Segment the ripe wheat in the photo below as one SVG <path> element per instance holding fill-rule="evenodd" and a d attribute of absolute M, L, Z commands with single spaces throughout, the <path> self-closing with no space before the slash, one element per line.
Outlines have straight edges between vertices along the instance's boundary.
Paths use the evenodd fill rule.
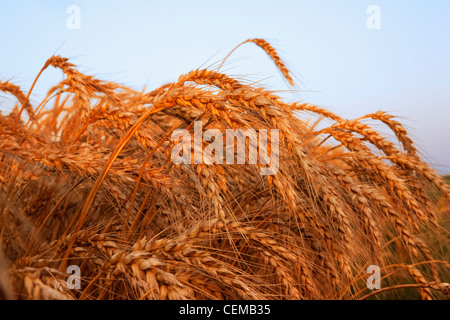
<path fill-rule="evenodd" d="M 448 295 L 449 261 L 448 206 L 438 206 L 435 195 L 447 202 L 450 196 L 449 186 L 422 158 L 403 125 L 382 110 L 349 121 L 319 106 L 303 102 L 287 103 L 271 91 L 214 70 L 192 70 L 175 81 L 149 92 L 139 92 L 123 86 L 82 74 L 65 58 L 54 56 L 47 61 L 35 81 L 47 67 L 62 69 L 65 78 L 49 90 L 47 96 L 35 107 L 30 103 L 31 90 L 26 94 L 11 82 L 0 82 L 0 91 L 15 96 L 19 102 L 8 115 L 0 114 L 0 249 L 0 298 L 45 299 L 362 299 L 374 297 L 392 298 L 392 293 L 406 286 L 415 298 L 442 299 Z M 265 164 L 175 164 L 170 160 L 175 143 L 170 134 L 179 127 L 194 135 L 194 121 L 202 121 L 202 130 L 253 129 L 279 129 L 279 172 L 271 177 L 258 174 Z M 383 280 L 387 285 L 378 293 L 370 293 L 363 281 L 368 264 L 377 264 L 385 271 Z M 294 85 L 291 74 L 273 47 L 263 39 L 250 39 L 242 43 L 254 43 L 267 53 L 290 84 Z M 81 289 L 69 289 L 67 282 L 67 265 L 78 265 L 81 271 Z M 371 126 L 374 121 L 382 123 L 399 141 L 391 141 Z M 309 121 L 326 119 L 328 126 L 319 130 Z"/>

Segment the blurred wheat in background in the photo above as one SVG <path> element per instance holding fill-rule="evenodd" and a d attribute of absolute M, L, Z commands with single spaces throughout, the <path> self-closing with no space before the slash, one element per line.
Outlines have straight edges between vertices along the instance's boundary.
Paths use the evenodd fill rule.
<path fill-rule="evenodd" d="M 62 70 L 64 77 L 38 105 L 30 105 L 30 95 L 12 83 L 0 81 L 0 91 L 15 96 L 19 102 L 9 115 L 0 114 L 0 298 L 37 299 L 327 299 L 406 298 L 443 299 L 449 296 L 449 185 L 422 158 L 401 123 L 382 111 L 349 120 L 309 103 L 286 103 L 272 91 L 243 79 L 230 77 L 217 70 L 195 70 L 183 75 L 176 81 L 149 92 L 139 92 L 124 86 L 80 73 L 68 59 L 53 55 L 40 71 L 50 67 Z M 174 164 L 170 157 L 174 144 L 170 134 L 176 129 L 187 129 L 193 134 L 193 121 L 202 121 L 203 129 L 256 129 L 279 129 L 279 172 L 272 176 L 259 175 L 265 164 Z M 292 86 L 294 80 L 272 46 L 263 39 L 250 39 L 243 43 L 254 43 L 268 54 Z M 380 265 L 382 289 L 373 292 L 366 287 L 368 265 Z M 81 288 L 69 289 L 67 269 L 71 265 L 80 266 Z M 380 123 L 397 138 L 395 142 L 373 129 L 371 123 Z"/>

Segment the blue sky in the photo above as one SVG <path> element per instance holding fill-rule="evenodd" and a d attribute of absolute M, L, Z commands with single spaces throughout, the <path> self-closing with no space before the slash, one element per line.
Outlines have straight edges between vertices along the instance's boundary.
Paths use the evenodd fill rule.
<path fill-rule="evenodd" d="M 12 81 L 27 90 L 47 58 L 55 53 L 67 57 L 83 71 L 103 79 L 115 81 L 140 89 L 152 89 L 170 81 L 176 80 L 178 76 L 202 65 L 207 66 L 220 60 L 236 45 L 249 38 L 265 38 L 275 46 L 294 74 L 301 92 L 294 94 L 281 93 L 289 100 L 303 100 L 326 107 L 344 117 L 353 118 L 382 109 L 399 116 L 419 145 L 425 159 L 442 172 L 450 172 L 450 1 L 319 0 L 271 1 L 106 1 L 23 0 L 0 2 L 0 79 Z M 288 86 L 264 52 L 252 45 L 244 45 L 232 55 L 223 70 L 232 75 L 245 75 L 254 80 L 260 80 L 272 90 L 288 90 Z M 33 95 L 33 100 L 38 101 L 49 87 L 62 78 L 60 72 L 48 70 L 39 81 Z M 369 30 L 365 24 L 369 16 L 366 11 L 370 5 L 377 5 L 381 10 L 381 30 Z M 67 29 L 66 22 L 70 15 L 65 10 L 71 5 L 80 6 L 81 30 Z M 8 100 L 3 95 L 0 100 L 4 113 Z M 383 126 L 375 127 L 384 131 Z"/>

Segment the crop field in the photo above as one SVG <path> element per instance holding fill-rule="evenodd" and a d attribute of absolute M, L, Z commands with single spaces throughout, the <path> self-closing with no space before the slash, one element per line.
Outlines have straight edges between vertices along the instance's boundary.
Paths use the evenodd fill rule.
<path fill-rule="evenodd" d="M 27 93 L 11 81 L 0 81 L 0 94 L 15 101 L 15 108 L 8 114 L 0 113 L 0 298 L 14 299 L 311 299 L 445 299 L 450 297 L 450 201 L 449 180 L 435 172 L 425 160 L 401 122 L 392 115 L 378 110 L 355 119 L 347 119 L 306 101 L 286 102 L 274 92 L 244 78 L 229 76 L 219 68 L 191 70 L 176 80 L 153 90 L 137 91 L 119 84 L 81 73 L 71 61 L 61 56 L 52 56 L 45 63 Z M 270 43 L 262 39 L 249 39 L 240 45 L 254 46 L 255 54 L 267 54 L 267 63 L 274 63 L 293 89 L 295 84 L 290 72 Z M 33 86 L 49 67 L 62 71 L 62 81 L 50 88 L 39 104 L 31 103 Z M 251 135 L 229 140 L 228 131 L 273 133 L 257 140 Z M 369 288 L 370 266 L 379 269 L 379 289 Z M 184 162 L 173 161 L 174 155 L 184 155 Z M 186 133 L 181 140 L 174 133 L 181 131 Z M 226 158 L 220 148 L 227 142 Z"/>

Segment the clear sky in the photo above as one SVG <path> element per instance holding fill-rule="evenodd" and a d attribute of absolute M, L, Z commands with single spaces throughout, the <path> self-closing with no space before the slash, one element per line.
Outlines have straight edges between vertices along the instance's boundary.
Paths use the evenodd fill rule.
<path fill-rule="evenodd" d="M 358 117 L 381 109 L 398 116 L 410 131 L 426 159 L 442 172 L 450 173 L 450 0 L 411 1 L 356 0 L 232 1 L 122 1 L 30 0 L 12 1 L 0 0 L 0 79 L 12 81 L 27 90 L 47 58 L 55 53 L 70 58 L 81 70 L 99 78 L 119 82 L 137 89 L 152 89 L 170 81 L 176 80 L 178 76 L 202 65 L 207 66 L 220 60 L 236 45 L 249 38 L 265 38 L 275 46 L 294 74 L 301 92 L 295 95 L 282 95 L 292 100 L 299 99 L 323 106 L 347 118 Z M 231 56 L 223 71 L 233 75 L 247 75 L 254 80 L 262 80 L 270 89 L 285 90 L 289 88 L 264 52 L 255 46 L 249 44 L 242 47 Z M 38 84 L 32 98 L 38 101 L 47 89 L 61 79 L 60 71 L 47 70 Z M 371 4 L 380 7 L 380 29 L 370 30 L 366 23 L 370 15 L 366 10 Z M 80 29 L 68 29 L 66 21 L 72 15 L 65 11 L 71 4 L 80 7 Z M 0 102 L 5 106 L 8 99 L 2 95 Z"/>

